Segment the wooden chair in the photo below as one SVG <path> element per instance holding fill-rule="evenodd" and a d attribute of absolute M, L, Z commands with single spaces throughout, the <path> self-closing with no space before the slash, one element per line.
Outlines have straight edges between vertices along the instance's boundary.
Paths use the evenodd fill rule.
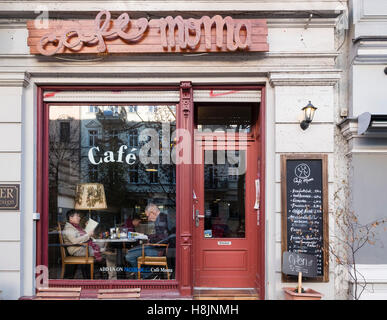
<path fill-rule="evenodd" d="M 167 270 L 168 269 L 167 258 L 168 246 L 170 245 L 166 244 L 143 244 L 142 247 L 142 254 L 141 256 L 137 258 L 138 274 L 138 279 L 141 279 L 141 270 L 140 272 L 141 265 L 143 265 L 164 266 Z M 145 246 L 152 246 L 156 247 L 165 248 L 165 255 L 161 256 L 145 256 Z M 167 277 L 169 281 L 170 277 L 168 270 L 167 272 Z"/>
<path fill-rule="evenodd" d="M 64 277 L 65 269 L 66 265 L 90 265 L 90 273 L 91 279 L 93 279 L 94 267 L 94 258 L 93 256 L 89 257 L 89 251 L 88 247 L 89 247 L 87 243 L 77 244 L 64 244 L 61 227 L 60 223 L 58 221 L 58 231 L 60 243 L 60 248 L 62 264 L 61 277 L 62 280 Z M 84 246 L 86 249 L 86 255 L 84 256 L 68 256 L 65 248 L 70 246 Z"/>

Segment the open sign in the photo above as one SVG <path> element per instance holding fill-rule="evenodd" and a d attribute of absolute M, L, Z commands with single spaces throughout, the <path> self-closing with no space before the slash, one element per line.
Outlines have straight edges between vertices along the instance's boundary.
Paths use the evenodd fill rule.
<path fill-rule="evenodd" d="M 298 275 L 300 271 L 304 277 L 317 277 L 317 258 L 313 255 L 302 254 L 294 252 L 285 251 L 283 254 L 282 271 L 284 274 L 293 275 Z"/>

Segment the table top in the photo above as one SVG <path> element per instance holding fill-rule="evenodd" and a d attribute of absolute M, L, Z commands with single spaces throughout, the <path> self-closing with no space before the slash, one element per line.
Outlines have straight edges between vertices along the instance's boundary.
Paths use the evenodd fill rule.
<path fill-rule="evenodd" d="M 104 239 L 94 239 L 95 242 L 112 242 L 110 243 L 119 242 L 137 242 L 139 240 L 146 240 L 149 238 L 147 237 L 137 237 L 135 238 L 128 238 Z"/>

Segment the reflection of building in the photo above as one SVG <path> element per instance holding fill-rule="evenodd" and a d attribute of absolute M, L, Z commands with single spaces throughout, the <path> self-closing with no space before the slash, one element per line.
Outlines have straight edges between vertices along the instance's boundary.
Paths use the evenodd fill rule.
<path fill-rule="evenodd" d="M 162 164 L 162 156 L 161 151 L 158 158 L 160 164 L 142 164 L 139 160 L 139 150 L 151 140 L 146 135 L 153 132 L 158 140 L 154 145 L 158 153 L 162 140 L 162 122 L 167 123 L 174 120 L 173 107 L 167 106 L 129 105 L 131 106 L 90 106 L 80 107 L 81 111 L 81 182 L 104 182 L 107 193 L 112 192 L 109 188 L 109 176 L 113 175 L 115 181 L 122 181 L 124 186 L 116 192 L 126 192 L 120 196 L 125 199 L 123 206 L 129 208 L 129 212 L 133 212 L 140 199 L 156 202 L 160 205 L 174 205 L 175 181 L 175 173 L 174 164 Z M 92 151 L 99 164 L 95 165 L 89 161 L 88 153 L 91 147 L 97 147 Z M 136 161 L 125 161 L 127 154 L 133 154 Z M 168 129 L 170 135 L 175 126 L 173 122 Z M 123 152 L 120 163 L 118 158 L 120 147 Z M 108 159 L 105 152 L 109 152 Z M 145 133 L 142 138 L 141 133 Z M 123 210 L 118 208 L 114 210 Z"/>
<path fill-rule="evenodd" d="M 51 195 L 58 195 L 50 197 L 52 208 L 50 212 L 55 213 L 56 204 L 58 208 L 74 208 L 74 202 L 75 185 L 80 180 L 80 158 L 79 147 L 81 134 L 80 127 L 80 111 L 78 106 L 50 106 L 50 151 L 49 164 L 50 180 L 50 189 Z M 59 216 L 63 212 L 58 212 Z M 56 217 L 52 222 L 55 223 Z"/>
<path fill-rule="evenodd" d="M 245 228 L 244 224 L 245 216 L 244 202 L 245 186 L 245 170 L 240 170 L 245 167 L 244 161 L 246 160 L 243 153 L 235 153 L 232 158 L 241 156 L 237 164 L 230 164 L 231 160 L 225 156 L 225 152 L 218 151 L 212 153 L 212 160 L 213 164 L 205 164 L 204 169 L 205 210 L 205 230 L 211 230 L 211 237 L 244 237 L 245 233 Z M 206 158 L 206 163 L 210 160 Z"/>

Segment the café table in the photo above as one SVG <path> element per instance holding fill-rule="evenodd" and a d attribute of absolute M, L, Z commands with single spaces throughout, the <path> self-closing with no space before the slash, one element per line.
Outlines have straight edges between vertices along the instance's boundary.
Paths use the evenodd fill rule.
<path fill-rule="evenodd" d="M 115 248 L 117 251 L 116 259 L 117 263 L 117 277 L 121 279 L 124 272 L 124 265 L 122 252 L 123 246 L 124 244 L 128 244 L 132 246 L 137 243 L 143 244 L 141 243 L 149 238 L 145 235 L 144 235 L 140 237 L 127 238 L 105 239 L 96 239 L 92 240 L 97 244 L 100 245 L 106 243 L 111 244 L 111 246 Z"/>

